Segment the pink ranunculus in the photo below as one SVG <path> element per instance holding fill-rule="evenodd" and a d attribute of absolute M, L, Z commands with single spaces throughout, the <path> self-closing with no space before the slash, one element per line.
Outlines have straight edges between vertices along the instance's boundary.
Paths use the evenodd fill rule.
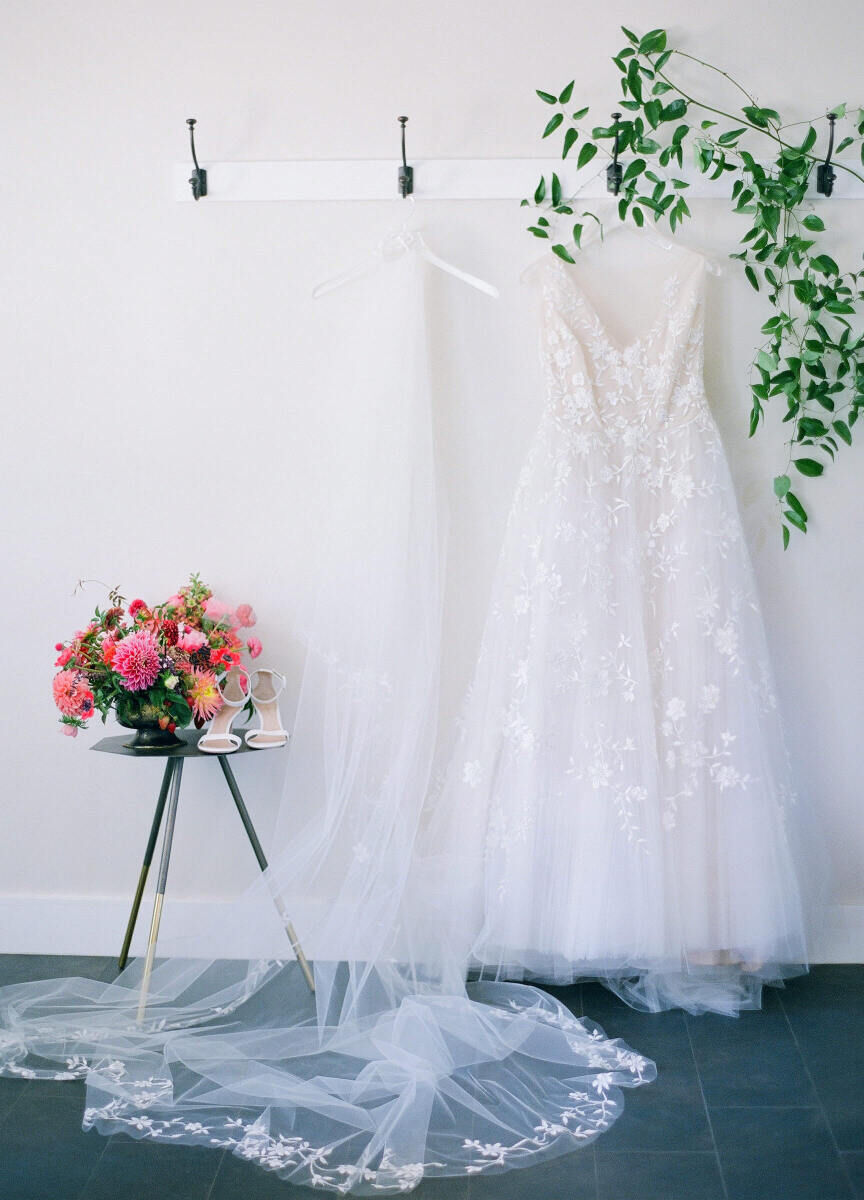
<path fill-rule="evenodd" d="M 178 635 L 177 644 L 178 648 L 187 653 L 193 653 L 203 648 L 206 644 L 207 640 L 205 634 L 198 630 L 186 630 Z"/>
<path fill-rule="evenodd" d="M 142 599 L 138 598 L 133 600 L 130 604 L 128 610 L 130 617 L 134 618 L 137 613 L 142 609 L 146 608 L 146 604 Z"/>
<path fill-rule="evenodd" d="M 240 604 L 236 610 L 236 620 L 238 625 L 245 628 L 251 627 L 256 623 L 257 617 L 251 605 L 247 604 Z"/>
<path fill-rule="evenodd" d="M 261 654 L 263 649 L 261 641 L 256 637 L 253 636 L 248 639 L 246 645 L 251 658 L 255 659 Z"/>
<path fill-rule="evenodd" d="M 62 650 L 55 662 L 55 666 L 62 668 L 66 667 L 69 662 L 74 656 L 74 648 L 70 646 Z"/>
<path fill-rule="evenodd" d="M 149 630 L 139 630 L 121 639 L 117 644 L 112 666 L 121 677 L 123 687 L 129 691 L 146 691 L 155 682 L 160 670 L 160 659 L 158 643 L 154 635 Z"/>

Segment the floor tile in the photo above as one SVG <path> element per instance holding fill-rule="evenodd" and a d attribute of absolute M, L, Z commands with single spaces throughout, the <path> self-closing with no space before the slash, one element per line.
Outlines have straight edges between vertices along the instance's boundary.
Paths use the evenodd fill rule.
<path fill-rule="evenodd" d="M 593 1146 L 586 1146 L 533 1167 L 491 1175 L 471 1175 L 468 1187 L 468 1200 L 578 1200 L 596 1200 L 596 1168 Z"/>
<path fill-rule="evenodd" d="M 80 1193 L 105 1148 L 105 1140 L 94 1132 L 83 1133 L 81 1129 L 83 1106 L 76 1100 L 66 1100 L 57 1097 L 39 1098 L 37 1087 L 30 1087 L 0 1125 L 0 1195 L 5 1200 L 74 1200 Z"/>
<path fill-rule="evenodd" d="M 858 1151 L 864 1144 L 864 1096 L 860 1083 L 864 1075 L 864 968 L 853 965 L 815 966 L 809 976 L 791 981 L 781 997 L 781 1002 L 838 1144 L 841 1150 Z"/>
<path fill-rule="evenodd" d="M 700 1077 L 708 1106 L 785 1105 L 811 1106 L 819 1104 L 810 1078 L 781 1005 L 773 989 L 764 989 L 763 1011 L 745 1012 L 736 1018 L 708 1014 L 686 1018 Z"/>
<path fill-rule="evenodd" d="M 26 1088 L 30 1087 L 30 1082 L 26 1080 L 0 1077 L 0 1124 L 13 1105 L 20 1100 Z"/>
<path fill-rule="evenodd" d="M 106 1148 L 86 1183 L 81 1200 L 155 1200 L 208 1200 L 224 1151 L 200 1146 L 166 1146 L 147 1141 L 135 1141 L 121 1134 L 106 1139 Z"/>
<path fill-rule="evenodd" d="M 117 964 L 113 958 L 100 956 L 28 955 L 5 955 L 0 955 L 0 987 L 31 981 L 60 978 L 69 976 L 107 980 L 112 977 L 108 972 L 113 971 Z"/>
<path fill-rule="evenodd" d="M 712 1123 L 730 1200 L 837 1200 L 849 1200 L 852 1194 L 845 1170 L 836 1151 L 824 1116 L 818 1108 L 751 1108 L 712 1109 Z"/>
<path fill-rule="evenodd" d="M 853 1193 L 857 1200 L 864 1200 L 864 1150 L 854 1153 L 847 1152 L 841 1154 L 841 1160 L 845 1166 L 852 1183 Z"/>
<path fill-rule="evenodd" d="M 608 1153 L 600 1147 L 597 1151 L 599 1186 L 599 1200 L 724 1200 L 723 1186 L 716 1155 L 712 1152 L 691 1153 L 635 1152 Z"/>

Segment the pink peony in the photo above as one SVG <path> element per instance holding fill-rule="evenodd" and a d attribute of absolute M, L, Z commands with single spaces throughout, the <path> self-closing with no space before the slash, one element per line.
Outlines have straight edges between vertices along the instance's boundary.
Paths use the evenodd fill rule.
<path fill-rule="evenodd" d="M 121 676 L 123 686 L 129 691 L 143 691 L 152 686 L 159 674 L 160 668 L 158 643 L 151 631 L 139 630 L 118 641 L 112 666 Z"/>
<path fill-rule="evenodd" d="M 246 644 L 251 658 L 255 659 L 261 654 L 263 649 L 261 641 L 256 637 L 253 636 L 248 639 Z"/>
<path fill-rule="evenodd" d="M 214 597 L 210 597 L 207 601 L 204 607 L 204 612 L 205 616 L 214 622 L 218 622 L 230 612 L 229 607 Z"/>
<path fill-rule="evenodd" d="M 178 635 L 176 646 L 187 653 L 193 653 L 201 649 L 206 645 L 207 639 L 203 632 L 196 630 L 187 630 Z"/>
<path fill-rule="evenodd" d="M 256 623 L 257 617 L 251 605 L 247 604 L 242 604 L 237 607 L 235 615 L 237 624 L 242 627 L 251 627 Z"/>
<path fill-rule="evenodd" d="M 80 716 L 85 697 L 89 697 L 91 715 L 93 697 L 87 686 L 86 678 L 82 673 L 72 670 L 63 670 L 54 677 L 53 684 L 53 694 L 55 703 L 62 714 L 66 716 Z"/>

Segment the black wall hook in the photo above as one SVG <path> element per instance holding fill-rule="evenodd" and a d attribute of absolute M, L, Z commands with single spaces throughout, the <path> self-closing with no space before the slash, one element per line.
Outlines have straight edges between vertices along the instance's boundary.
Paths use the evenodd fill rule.
<path fill-rule="evenodd" d="M 399 169 L 398 182 L 400 195 L 405 199 L 413 192 L 414 168 L 407 164 L 406 153 L 406 132 L 405 127 L 409 118 L 401 115 L 398 119 L 401 126 L 401 145 L 402 163 Z"/>
<path fill-rule="evenodd" d="M 199 166 L 195 149 L 194 130 L 196 123 L 196 119 L 187 119 L 187 124 L 189 128 L 191 152 L 194 164 L 194 168 L 190 177 L 189 181 L 194 199 L 198 201 L 201 197 L 207 195 L 207 171 Z"/>
<path fill-rule="evenodd" d="M 825 162 L 817 166 L 817 175 L 816 188 L 818 193 L 827 196 L 831 196 L 836 178 L 836 173 L 831 162 L 834 144 L 836 115 L 829 112 L 828 117 L 830 131 L 828 149 Z"/>
<path fill-rule="evenodd" d="M 607 191 L 615 195 L 619 194 L 623 179 L 623 166 L 618 162 L 619 148 L 619 137 L 618 122 L 622 116 L 621 112 L 612 113 L 614 138 L 613 161 L 607 167 Z"/>

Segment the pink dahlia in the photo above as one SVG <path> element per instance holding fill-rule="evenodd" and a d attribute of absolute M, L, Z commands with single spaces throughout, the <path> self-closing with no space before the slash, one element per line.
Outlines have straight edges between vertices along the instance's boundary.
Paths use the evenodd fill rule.
<path fill-rule="evenodd" d="M 72 670 L 62 670 L 53 679 L 53 694 L 56 706 L 64 716 L 83 716 L 82 707 L 86 697 L 89 697 L 90 709 L 87 715 L 92 715 L 92 707 L 93 697 L 87 685 L 86 678 L 82 673 Z"/>
<path fill-rule="evenodd" d="M 188 687 L 187 694 L 187 700 L 192 708 L 194 717 L 201 722 L 210 720 L 222 706 L 223 699 L 219 689 L 216 674 L 212 671 L 198 668 L 194 668 L 187 680 Z"/>
<path fill-rule="evenodd" d="M 248 639 L 246 644 L 251 658 L 255 659 L 261 654 L 263 649 L 261 641 L 256 637 L 253 636 Z"/>
<path fill-rule="evenodd" d="M 124 688 L 129 691 L 140 691 L 148 689 L 155 682 L 160 670 L 160 658 L 157 640 L 150 631 L 140 630 L 128 635 L 117 643 L 113 661 L 113 668 L 120 674 Z"/>
<path fill-rule="evenodd" d="M 207 639 L 203 632 L 196 630 L 186 630 L 178 635 L 177 644 L 178 648 L 188 653 L 193 653 L 201 649 L 206 645 Z"/>
<path fill-rule="evenodd" d="M 251 605 L 247 604 L 240 604 L 236 610 L 236 623 L 242 627 L 251 627 L 256 623 L 257 617 Z"/>

